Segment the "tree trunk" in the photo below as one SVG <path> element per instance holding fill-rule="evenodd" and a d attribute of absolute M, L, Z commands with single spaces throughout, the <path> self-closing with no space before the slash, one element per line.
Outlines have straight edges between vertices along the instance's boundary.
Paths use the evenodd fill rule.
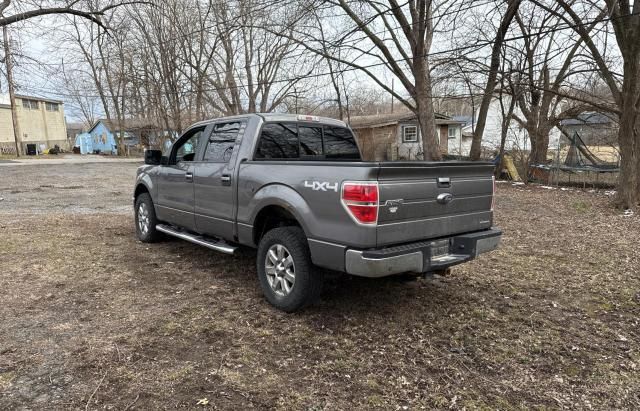
<path fill-rule="evenodd" d="M 416 95 L 416 113 L 418 117 L 418 123 L 420 126 L 420 134 L 422 137 L 422 143 L 423 159 L 427 161 L 438 161 L 442 160 L 442 155 L 436 134 L 436 126 L 435 117 L 433 113 L 433 103 L 429 95 L 430 93 L 425 90 L 421 90 L 421 88 L 427 88 L 430 89 L 431 85 L 425 84 L 420 88 L 416 87 L 418 91 Z"/>
<path fill-rule="evenodd" d="M 627 118 L 621 121 L 620 133 L 619 137 L 621 158 L 619 179 L 618 183 L 617 202 L 623 208 L 633 208 L 638 205 L 640 198 L 637 191 L 640 191 L 640 180 L 638 174 L 638 169 L 640 165 L 638 161 L 637 149 L 633 151 L 633 140 L 638 138 L 637 134 L 631 138 L 631 134 L 623 135 L 623 133 L 633 133 L 631 124 Z"/>
<path fill-rule="evenodd" d="M 117 118 L 118 130 L 115 134 L 116 141 L 117 147 L 117 156 L 126 156 L 126 151 L 124 135 L 124 119 L 118 108 L 117 113 Z"/>
<path fill-rule="evenodd" d="M 435 115 L 434 116 L 433 102 L 431 96 L 431 80 L 426 62 L 423 60 L 414 71 L 423 75 L 416 76 L 416 111 L 422 139 L 423 155 L 423 159 L 427 161 L 438 161 L 442 160 L 442 156 L 436 132 Z"/>
<path fill-rule="evenodd" d="M 517 100 L 515 95 L 512 95 L 510 99 L 509 106 L 505 114 L 505 111 L 502 92 L 501 91 L 499 102 L 500 102 L 502 114 L 503 116 L 501 124 L 501 138 L 499 150 L 499 162 L 494 173 L 495 177 L 499 178 L 504 168 L 504 164 L 505 146 L 510 124 L 511 123 Z"/>
<path fill-rule="evenodd" d="M 471 160 L 479 160 L 481 153 L 481 144 L 487 115 L 497 81 L 497 76 L 500 65 L 500 54 L 507 31 L 519 7 L 521 0 L 509 0 L 508 7 L 499 27 L 492 48 L 490 65 L 490 69 L 482 100 L 479 111 L 477 124 L 473 134 L 472 145 L 470 151 L 470 156 Z"/>
<path fill-rule="evenodd" d="M 618 186 L 617 201 L 622 208 L 636 208 L 640 200 L 640 106 L 640 53 L 634 58 L 625 60 L 624 69 L 624 78 L 622 90 L 622 112 L 620 118 L 620 125 L 618 138 L 620 147 L 621 160 Z"/>
<path fill-rule="evenodd" d="M 549 142 L 549 130 L 538 128 L 529 130 L 529 137 L 531 145 L 531 153 L 529 157 L 529 162 L 531 165 L 536 164 L 543 164 L 546 162 Z"/>

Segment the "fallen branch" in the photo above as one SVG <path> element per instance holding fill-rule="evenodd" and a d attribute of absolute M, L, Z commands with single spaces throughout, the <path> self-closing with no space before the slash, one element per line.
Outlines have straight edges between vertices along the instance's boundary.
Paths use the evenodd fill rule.
<path fill-rule="evenodd" d="M 85 408 L 85 411 L 87 411 L 91 400 L 98 390 L 102 384 L 107 374 L 107 372 L 106 370 L 96 388 L 92 393 L 88 400 L 87 401 Z"/>

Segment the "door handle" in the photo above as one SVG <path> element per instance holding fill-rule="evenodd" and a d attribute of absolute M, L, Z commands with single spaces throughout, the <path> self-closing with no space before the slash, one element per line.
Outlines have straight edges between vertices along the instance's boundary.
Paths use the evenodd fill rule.
<path fill-rule="evenodd" d="M 451 186 L 451 181 L 449 177 L 440 177 L 437 179 L 437 183 L 438 187 L 445 188 L 447 188 Z"/>
<path fill-rule="evenodd" d="M 192 182 L 193 180 L 193 173 L 189 172 L 185 173 L 185 178 L 188 182 Z"/>
<path fill-rule="evenodd" d="M 227 174 L 223 174 L 221 177 L 221 179 L 222 185 L 226 186 L 230 186 L 231 184 L 231 176 Z"/>

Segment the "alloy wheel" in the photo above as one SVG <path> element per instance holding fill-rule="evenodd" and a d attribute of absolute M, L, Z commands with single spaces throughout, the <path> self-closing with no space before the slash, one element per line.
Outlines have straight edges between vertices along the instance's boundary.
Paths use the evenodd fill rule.
<path fill-rule="evenodd" d="M 265 262 L 265 270 L 268 282 L 271 288 L 277 295 L 286 296 L 292 292 L 295 282 L 295 266 L 292 255 L 286 247 L 280 244 L 274 244 L 269 249 L 266 255 Z"/>

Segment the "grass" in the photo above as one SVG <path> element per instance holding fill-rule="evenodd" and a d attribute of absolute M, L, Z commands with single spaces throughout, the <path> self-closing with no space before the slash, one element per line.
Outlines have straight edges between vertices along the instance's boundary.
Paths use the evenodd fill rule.
<path fill-rule="evenodd" d="M 577 201 L 573 203 L 573 206 L 575 210 L 581 213 L 586 213 L 591 207 L 587 202 L 583 201 Z"/>
<path fill-rule="evenodd" d="M 638 409 L 640 405 L 640 298 L 639 257 L 635 249 L 640 241 L 640 218 L 622 216 L 599 194 L 499 185 L 495 223 L 505 231 L 500 249 L 454 269 L 449 277 L 410 281 L 391 278 L 375 280 L 341 277 L 327 283 L 321 303 L 297 314 L 284 314 L 269 307 L 260 294 L 252 255 L 224 256 L 178 240 L 149 245 L 135 241 L 131 214 L 117 207 L 130 204 L 126 187 L 111 184 L 96 192 L 89 181 L 76 182 L 72 174 L 61 174 L 57 186 L 82 185 L 82 189 L 53 191 L 48 201 L 56 207 L 44 213 L 30 192 L 32 177 L 15 175 L 5 183 L 8 191 L 19 185 L 28 191 L 8 195 L 0 207 L 3 302 L 0 306 L 0 408 L 83 408 L 94 391 L 89 408 L 125 409 L 132 403 L 140 409 L 196 408 L 243 409 L 507 409 Z M 61 213 L 64 203 L 106 207 L 110 213 Z M 101 165 L 86 166 L 99 174 Z M 208 398 L 207 405 L 196 405 L 201 398 Z M 114 190 L 125 194 L 115 196 L 107 194 Z"/>

